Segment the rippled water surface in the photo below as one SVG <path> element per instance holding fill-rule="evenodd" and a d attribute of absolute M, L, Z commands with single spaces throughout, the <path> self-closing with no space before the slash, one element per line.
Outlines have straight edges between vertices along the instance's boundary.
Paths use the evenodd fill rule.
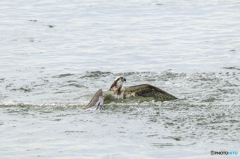
<path fill-rule="evenodd" d="M 83 1 L 33 1 L 0 1 L 0 22 L 0 117 L 0 153 L 3 158 L 151 158 L 211 158 L 210 151 L 240 151 L 239 147 L 240 137 L 240 88 L 239 84 L 240 78 L 239 52 L 240 48 L 240 2 L 236 0 L 223 1 L 219 0 L 197 1 L 178 0 L 106 1 L 95 0 Z M 180 98 L 172 101 L 126 100 L 104 104 L 104 111 L 82 110 L 98 89 L 108 90 L 115 78 L 120 75 L 126 76 L 128 86 L 146 83 L 156 86 Z"/>

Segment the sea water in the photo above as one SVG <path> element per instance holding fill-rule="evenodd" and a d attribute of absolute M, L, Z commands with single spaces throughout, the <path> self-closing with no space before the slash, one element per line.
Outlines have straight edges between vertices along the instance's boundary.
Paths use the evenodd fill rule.
<path fill-rule="evenodd" d="M 207 158 L 211 157 L 210 151 L 240 151 L 239 147 L 240 129 L 239 91 L 240 71 L 240 44 L 240 2 L 236 0 L 223 1 L 219 0 L 202 0 L 198 1 L 180 0 L 141 0 L 119 1 L 97 0 L 74 0 L 68 1 L 62 0 L 40 1 L 33 0 L 29 1 L 0 1 L 0 8 L 0 115 L 0 152 L 1 158 L 149 158 Z M 160 88 L 177 97 L 177 100 L 167 101 L 143 101 L 138 100 L 114 102 L 104 105 L 103 111 L 82 110 L 98 89 L 108 90 L 116 77 L 122 75 L 128 80 L 123 84 L 128 86 L 147 83 Z"/>

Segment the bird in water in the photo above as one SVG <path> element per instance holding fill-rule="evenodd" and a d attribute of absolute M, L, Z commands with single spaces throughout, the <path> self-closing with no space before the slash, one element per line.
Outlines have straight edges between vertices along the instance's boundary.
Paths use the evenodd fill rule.
<path fill-rule="evenodd" d="M 104 99 L 108 98 L 113 99 L 117 99 L 121 98 L 123 99 L 127 98 L 131 98 L 139 96 L 144 97 L 151 97 L 155 99 L 162 100 L 172 100 L 177 99 L 176 97 L 168 93 L 161 89 L 156 87 L 149 84 L 143 84 L 132 86 L 124 87 L 123 84 L 126 80 L 127 79 L 122 76 L 120 76 L 116 78 L 108 91 L 104 92 L 100 89 L 97 91 L 91 100 L 88 105 L 83 108 L 84 109 L 90 108 L 95 106 L 96 108 L 101 110 L 103 109 Z"/>

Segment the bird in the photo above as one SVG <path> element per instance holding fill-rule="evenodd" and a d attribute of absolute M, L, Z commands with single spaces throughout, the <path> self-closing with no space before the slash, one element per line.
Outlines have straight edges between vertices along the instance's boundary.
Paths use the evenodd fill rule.
<path fill-rule="evenodd" d="M 104 99 L 108 99 L 108 98 L 112 99 L 116 99 L 123 98 L 121 99 L 129 98 L 133 98 L 138 96 L 145 97 L 151 97 L 155 99 L 162 100 L 173 100 L 178 98 L 174 96 L 159 88 L 149 84 L 142 84 L 133 86 L 129 86 L 125 87 L 123 85 L 124 82 L 126 82 L 126 78 L 122 76 L 118 76 L 114 81 L 108 91 L 103 92 L 102 89 L 99 89 L 95 94 L 91 100 L 83 109 L 87 109 L 89 108 L 96 107 L 96 111 L 97 109 L 101 110 L 103 109 Z"/>

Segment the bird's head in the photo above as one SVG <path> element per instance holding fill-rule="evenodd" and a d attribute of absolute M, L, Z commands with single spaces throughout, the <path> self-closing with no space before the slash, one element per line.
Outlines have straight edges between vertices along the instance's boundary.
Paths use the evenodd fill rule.
<path fill-rule="evenodd" d="M 118 88 L 122 87 L 123 83 L 123 82 L 127 81 L 125 80 L 127 79 L 122 76 L 118 76 L 114 81 L 116 87 Z"/>
<path fill-rule="evenodd" d="M 113 91 L 115 93 L 113 94 L 120 95 L 124 92 L 124 89 L 123 84 L 125 80 L 126 82 L 126 79 L 122 76 L 120 76 L 116 78 L 110 88 L 109 91 Z"/>
<path fill-rule="evenodd" d="M 127 80 L 122 76 L 120 76 L 116 78 L 110 88 L 110 90 L 114 88 L 115 89 L 120 90 L 122 88 L 124 80 L 125 81 Z"/>

